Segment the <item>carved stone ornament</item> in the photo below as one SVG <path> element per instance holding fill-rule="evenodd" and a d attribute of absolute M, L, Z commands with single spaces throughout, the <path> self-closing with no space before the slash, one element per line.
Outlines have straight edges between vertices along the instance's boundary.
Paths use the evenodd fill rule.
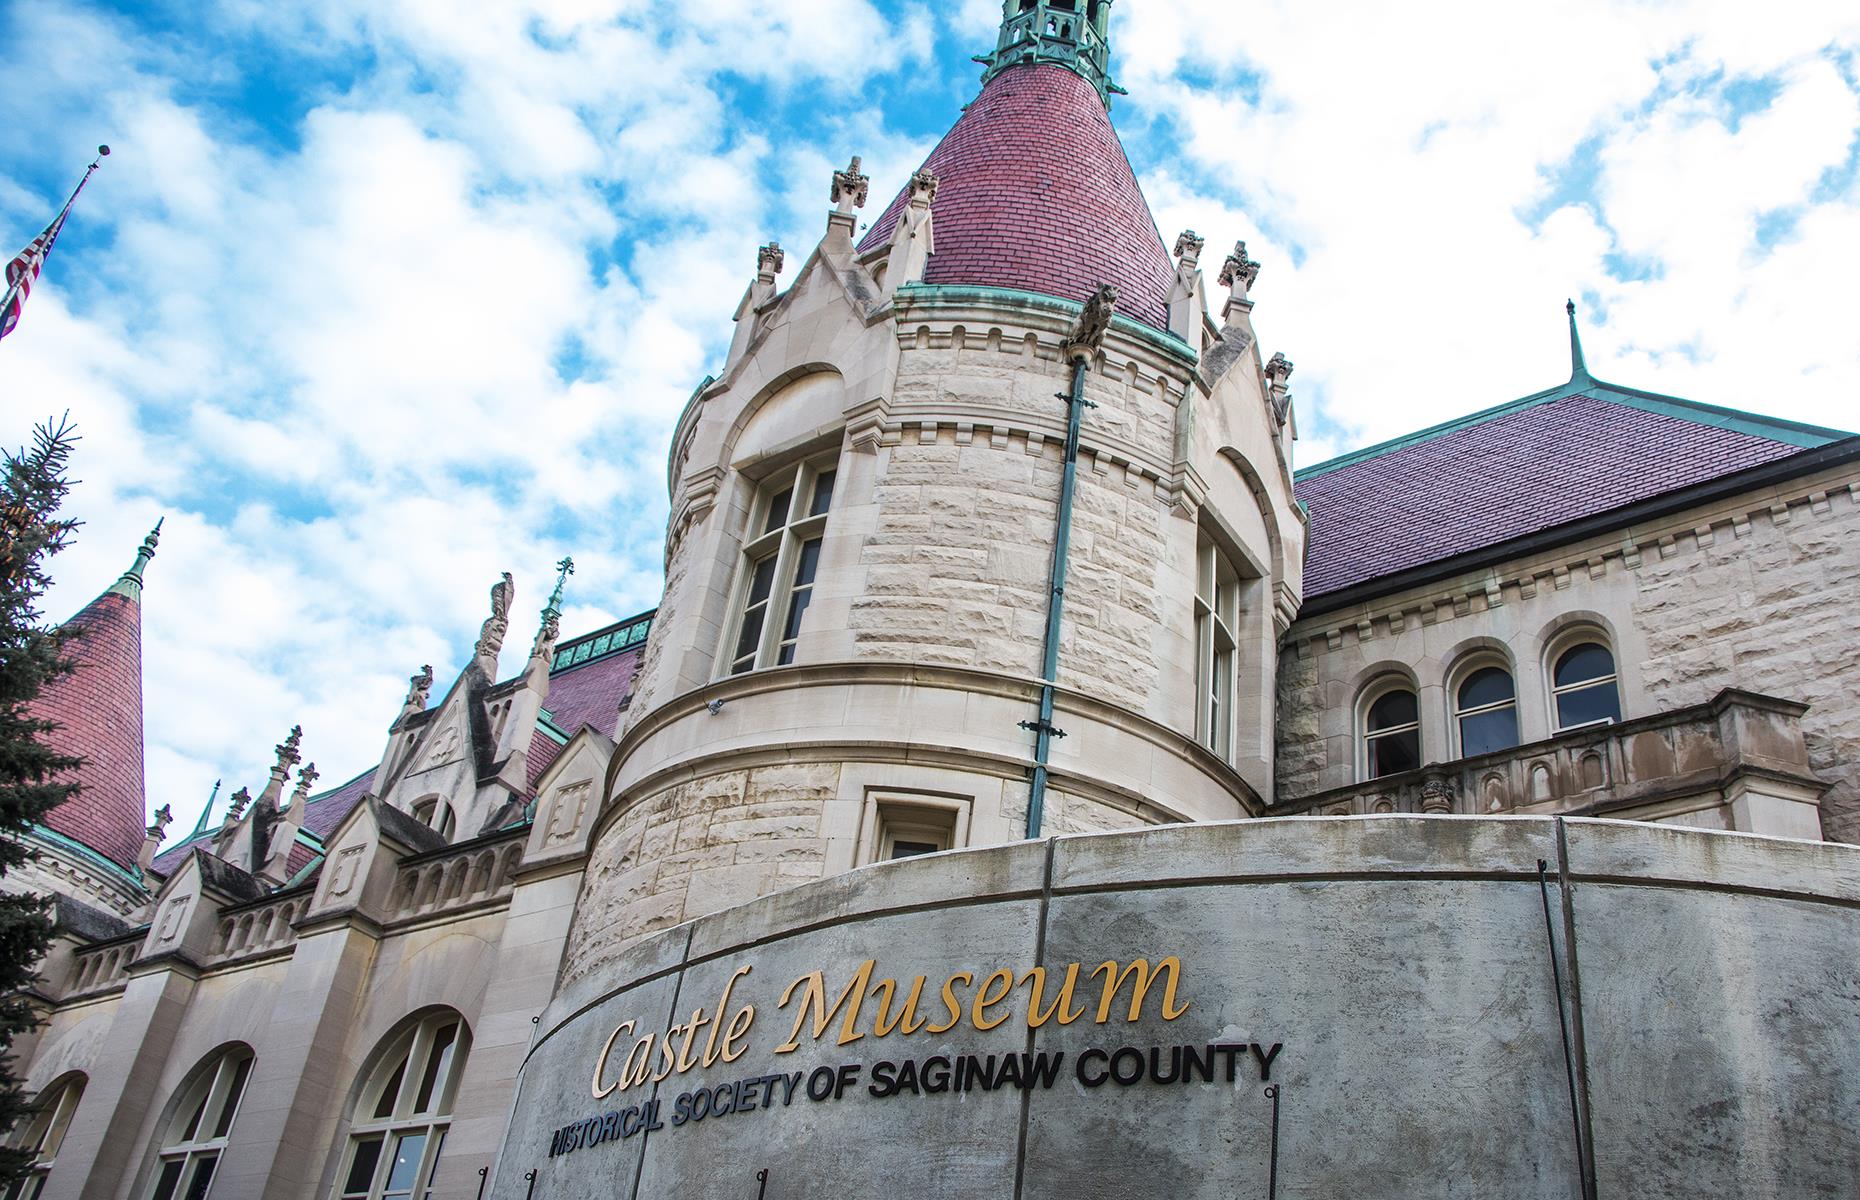
<path fill-rule="evenodd" d="M 912 204 L 920 202 L 925 205 L 934 203 L 939 185 L 939 179 L 935 174 L 927 170 L 921 170 L 914 174 L 910 184 Z"/>
<path fill-rule="evenodd" d="M 284 742 L 274 747 L 277 757 L 277 770 L 288 773 L 289 769 L 301 759 L 299 748 L 302 736 L 302 725 L 294 725 Z"/>
<path fill-rule="evenodd" d="M 1293 363 L 1284 357 L 1283 352 L 1276 352 L 1265 366 L 1265 374 L 1275 387 L 1284 387 L 1295 369 Z"/>
<path fill-rule="evenodd" d="M 864 207 L 869 197 L 869 178 L 860 171 L 861 157 L 854 155 L 845 171 L 834 172 L 830 199 L 843 211 Z"/>
<path fill-rule="evenodd" d="M 1179 259 L 1185 259 L 1191 264 L 1197 262 L 1205 244 L 1205 239 L 1200 237 L 1192 230 L 1186 230 L 1179 235 L 1174 250 L 1174 256 Z"/>
<path fill-rule="evenodd" d="M 1109 327 L 1114 314 L 1118 298 L 1116 289 L 1106 283 L 1085 304 L 1079 320 L 1068 341 L 1068 346 L 1093 350 L 1101 348 L 1105 334 Z"/>
<path fill-rule="evenodd" d="M 1256 281 L 1260 270 L 1260 264 L 1248 257 L 1245 241 L 1238 241 L 1234 252 L 1225 259 L 1219 277 L 1221 285 L 1243 292 L 1249 291 Z"/>
<path fill-rule="evenodd" d="M 251 796 L 247 788 L 241 787 L 232 795 L 228 816 L 229 820 L 238 820 L 243 816 L 245 809 L 251 804 Z"/>
<path fill-rule="evenodd" d="M 313 761 L 304 767 L 298 774 L 297 785 L 293 799 L 307 797 L 315 781 L 321 776 Z"/>
<path fill-rule="evenodd" d="M 172 821 L 171 806 L 164 804 L 155 811 L 152 822 L 146 829 L 147 835 L 158 840 L 165 838 L 165 830 Z"/>
<path fill-rule="evenodd" d="M 777 241 L 772 241 L 758 249 L 758 273 L 772 277 L 779 274 L 783 269 L 785 262 L 785 253 Z"/>
<path fill-rule="evenodd" d="M 508 629 L 510 608 L 514 599 L 514 581 L 510 572 L 505 571 L 500 582 L 491 589 L 491 615 L 481 627 L 481 635 L 475 647 L 475 654 L 479 657 L 495 658 L 500 651 Z"/>
<path fill-rule="evenodd" d="M 424 664 L 419 673 L 410 677 L 410 686 L 404 706 L 411 711 L 421 711 L 425 709 L 434 680 L 433 667 L 429 664 Z"/>
<path fill-rule="evenodd" d="M 1452 813 L 1456 798 L 1453 788 L 1443 775 L 1430 774 L 1424 779 L 1421 790 L 1421 805 L 1423 813 L 1434 814 Z"/>

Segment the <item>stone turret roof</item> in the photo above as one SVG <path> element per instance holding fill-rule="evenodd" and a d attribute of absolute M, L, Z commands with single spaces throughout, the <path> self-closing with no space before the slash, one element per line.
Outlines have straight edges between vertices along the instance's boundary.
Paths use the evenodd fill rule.
<path fill-rule="evenodd" d="M 1565 385 L 1299 471 L 1295 491 L 1311 517 L 1304 595 L 1307 609 L 1326 610 L 1326 599 L 1375 591 L 1378 580 L 1393 590 L 1424 569 L 1556 530 L 1812 451 L 1851 436 L 1839 431 L 1789 422 L 1604 383 L 1589 377 L 1578 352 L 1575 377 Z"/>
<path fill-rule="evenodd" d="M 924 283 L 1008 287 L 1081 303 L 1107 282 L 1119 291 L 1118 313 L 1162 331 L 1167 329 L 1167 299 L 1175 270 L 1098 90 L 1073 70 L 1050 64 L 1017 65 L 993 77 L 923 164 L 940 181 L 933 205 L 935 253 L 930 258 Z M 910 195 L 907 186 L 872 225 L 859 249 L 872 250 L 888 243 Z"/>
<path fill-rule="evenodd" d="M 60 724 L 45 740 L 59 752 L 86 760 L 76 773 L 80 794 L 49 812 L 45 824 L 126 868 L 133 866 L 146 833 L 141 637 L 139 586 L 133 594 L 119 582 L 80 611 L 64 628 L 75 635 L 66 647 L 76 666 L 72 672 L 49 683 L 33 706 L 33 715 Z"/>

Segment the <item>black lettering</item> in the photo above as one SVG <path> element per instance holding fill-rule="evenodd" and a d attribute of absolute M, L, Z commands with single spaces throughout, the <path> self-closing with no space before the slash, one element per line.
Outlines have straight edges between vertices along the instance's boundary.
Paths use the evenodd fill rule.
<path fill-rule="evenodd" d="M 1003 1057 L 995 1085 L 1005 1087 L 1011 1085 L 1017 1088 L 1024 1088 L 1025 1084 L 1021 1068 L 1021 1060 L 1025 1055 L 1008 1054 Z"/>
<path fill-rule="evenodd" d="M 896 1064 L 885 1059 L 874 1064 L 872 1071 L 872 1081 L 867 1090 L 872 1097 L 882 1099 L 890 1097 L 896 1090 L 895 1084 Z"/>
<path fill-rule="evenodd" d="M 791 1104 L 796 1089 L 802 1078 L 802 1072 L 795 1072 L 790 1076 L 786 1075 L 778 1077 L 784 1086 L 784 1095 L 783 1102 L 784 1106 Z"/>
<path fill-rule="evenodd" d="M 940 1094 L 949 1090 L 951 1083 L 951 1064 L 948 1058 L 941 1056 L 934 1056 L 925 1060 L 920 1074 L 924 1092 L 931 1094 Z"/>
<path fill-rule="evenodd" d="M 1144 1073 L 1144 1053 L 1136 1047 L 1126 1046 L 1118 1049 L 1111 1056 L 1109 1069 L 1113 1080 L 1121 1086 L 1130 1086 L 1140 1081 Z M 1128 1062 L 1128 1072 L 1119 1066 Z"/>
<path fill-rule="evenodd" d="M 1211 1083 L 1213 1079 L 1214 1061 L 1214 1046 L 1204 1046 L 1205 1057 L 1194 1047 L 1184 1047 L 1183 1083 L 1193 1082 L 1192 1076 L 1199 1074 L 1201 1083 Z"/>
<path fill-rule="evenodd" d="M 691 1119 L 695 1122 L 700 1122 L 711 1115 L 712 1095 L 710 1089 L 696 1089 L 691 1094 Z"/>
<path fill-rule="evenodd" d="M 815 1069 L 807 1078 L 806 1091 L 809 1099 L 815 1101 L 823 1101 L 832 1095 L 835 1073 L 833 1067 L 823 1066 Z"/>
<path fill-rule="evenodd" d="M 1036 1086 L 1043 1089 L 1050 1089 L 1054 1084 L 1061 1068 L 1064 1052 L 1041 1052 L 1034 1055 L 1022 1055 L 1023 1063 L 1023 1073 L 1026 1079 L 1026 1086 Z"/>
<path fill-rule="evenodd" d="M 834 1096 L 836 1100 L 843 1098 L 845 1092 L 848 1087 L 856 1085 L 859 1076 L 863 1068 L 861 1064 L 855 1063 L 849 1063 L 838 1068 Z"/>
<path fill-rule="evenodd" d="M 674 1127 L 680 1127 L 693 1119 L 691 1114 L 692 1106 L 692 1094 L 688 1092 L 679 1094 L 675 1099 L 672 1123 Z"/>
<path fill-rule="evenodd" d="M 1182 1049 L 1179 1045 L 1170 1047 L 1170 1056 L 1168 1074 L 1164 1077 L 1160 1063 L 1160 1055 L 1162 1047 L 1151 1046 L 1148 1056 L 1150 1078 L 1155 1083 L 1165 1085 L 1175 1083 L 1181 1078 L 1182 1070 L 1181 1065 Z"/>
<path fill-rule="evenodd" d="M 623 1140 L 632 1137 L 638 1133 L 643 1122 L 639 1106 L 634 1105 L 623 1111 L 620 1116 L 620 1135 Z"/>
<path fill-rule="evenodd" d="M 735 1083 L 718 1085 L 712 1089 L 713 1100 L 712 1105 L 712 1115 L 720 1117 L 734 1113 Z"/>
<path fill-rule="evenodd" d="M 753 1110 L 761 1107 L 758 1090 L 767 1083 L 767 1077 L 759 1077 L 740 1082 L 739 1108 L 745 1111 Z"/>
<path fill-rule="evenodd" d="M 1088 1076 L 1088 1070 L 1093 1061 L 1108 1062 L 1108 1055 L 1100 1049 L 1092 1048 L 1082 1052 L 1077 1061 L 1076 1073 L 1079 1083 L 1088 1088 L 1095 1088 L 1103 1085 L 1108 1080 L 1108 1072 L 1098 1074 L 1094 1077 Z"/>
<path fill-rule="evenodd" d="M 558 1156 L 560 1152 L 560 1146 L 562 1139 L 562 1132 L 558 1129 L 552 1137 L 548 1156 L 552 1158 Z"/>
<path fill-rule="evenodd" d="M 914 1060 L 907 1060 L 900 1066 L 896 1090 L 900 1095 L 907 1090 L 914 1095 L 921 1095 L 917 1065 Z"/>
<path fill-rule="evenodd" d="M 654 1099 L 645 1103 L 646 1122 L 643 1129 L 647 1132 L 660 1131 L 665 1128 L 660 1116 L 661 1100 Z"/>
<path fill-rule="evenodd" d="M 1218 1045 L 1211 1048 L 1217 1053 L 1225 1057 L 1225 1076 L 1226 1082 L 1233 1083 L 1236 1079 L 1236 1067 L 1235 1062 L 1237 1055 L 1246 1049 L 1246 1045 Z"/>
<path fill-rule="evenodd" d="M 1271 1064 L 1283 1048 L 1283 1043 L 1276 1043 L 1271 1046 L 1270 1051 L 1262 1052 L 1262 1047 L 1258 1044 L 1253 1044 L 1251 1049 L 1260 1066 L 1260 1077 L 1262 1081 L 1269 1081 L 1271 1076 Z"/>

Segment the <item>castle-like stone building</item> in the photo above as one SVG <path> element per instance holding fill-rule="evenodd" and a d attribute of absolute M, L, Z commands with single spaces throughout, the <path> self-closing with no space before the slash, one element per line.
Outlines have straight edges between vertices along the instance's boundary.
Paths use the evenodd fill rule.
<path fill-rule="evenodd" d="M 671 442 L 664 598 L 656 612 L 565 640 L 558 627 L 568 563 L 514 678 L 498 665 L 517 605 L 506 575 L 466 668 L 442 691 L 424 667 L 387 725 L 380 762 L 327 790 L 293 729 L 268 770 L 179 836 L 143 785 L 139 606 L 155 535 L 120 581 L 77 615 L 79 669 L 42 698 L 61 747 L 83 755 L 82 792 L 34 836 L 37 860 L 8 883 L 55 896 L 59 934 L 35 998 L 45 1022 L 20 1053 L 39 1115 L 13 1134 L 41 1163 L 8 1200 L 370 1199 L 819 1193 L 909 1176 L 920 1195 L 1217 1195 L 1204 1116 L 1173 1108 L 1080 1115 L 1018 1099 L 979 1132 L 945 1095 L 902 1128 L 774 1127 L 797 1098 L 768 1084 L 721 1144 L 650 1106 L 594 1112 L 632 1078 L 632 1035 L 692 1016 L 652 1084 L 731 1060 L 737 1026 L 662 989 L 687 976 L 702 1003 L 758 987 L 745 958 L 808 937 L 834 993 L 860 960 L 982 959 L 1015 941 L 996 908 L 1035 905 L 1041 970 L 1093 965 L 1128 922 L 1205 947 L 1254 923 L 1303 932 L 1273 965 L 1313 1011 L 1390 963 L 1353 1019 L 1385 1041 L 1413 1022 L 1431 1104 L 1448 1108 L 1534 1066 L 1551 1021 L 1573 1052 L 1450 1153 L 1391 1115 L 1381 1174 L 1333 1149 L 1303 1195 L 1590 1195 L 1600 1179 L 1626 1186 L 1657 1146 L 1609 1143 L 1601 1051 L 1608 1012 L 1573 976 L 1578 929 L 1592 989 L 1611 946 L 1575 895 L 1655 897 L 1672 910 L 1631 916 L 1623 1012 L 1647 989 L 1634 956 L 1695 947 L 1694 894 L 1784 913 L 1749 928 L 1714 924 L 1709 954 L 1846 969 L 1851 1009 L 1860 830 L 1860 437 L 1602 383 L 1585 366 L 1571 307 L 1569 380 L 1468 417 L 1295 472 L 1292 363 L 1261 351 L 1253 320 L 1260 269 L 1241 244 L 1204 267 L 1200 235 L 1163 241 L 1110 121 L 1109 0 L 1009 0 L 980 94 L 860 238 L 869 185 L 857 159 L 832 177 L 823 239 L 791 271 L 780 246 L 762 248 L 726 363 L 694 392 Z M 1807 1195 L 1854 1166 L 1860 1091 L 1848 1065 L 1763 1130 L 1706 1107 L 1688 1119 L 1729 1139 L 1683 1194 L 1726 1194 L 1758 1154 L 1764 1195 Z M 1494 1013 L 1531 1009 L 1478 1071 L 1459 1058 Z M 1282 1076 L 1315 1088 L 1345 1068 L 1287 1041 Z M 1433 1005 L 1491 983 L 1450 1038 L 1428 1039 Z M 1262 1031 L 1226 1009 L 1199 1039 L 1263 1052 Z M 1213 926 L 1186 894 L 1276 890 Z M 1502 965 L 1544 936 L 1558 872 L 1565 924 L 1523 966 Z M 1567 1174 L 1527 1131 L 1565 1135 L 1578 1117 Z M 1777 1012 L 1759 985 L 1747 1037 L 1764 1048 Z M 601 1008 L 649 994 L 653 1009 L 616 1029 Z M 1789 976 L 1774 965 L 1724 975 L 1727 1014 L 1754 975 Z M 1748 1087 L 1756 1051 L 1725 1066 L 1722 1090 Z M 766 1022 L 788 1023 L 791 997 L 757 992 Z M 947 965 L 911 969 L 932 1008 Z M 1119 1166 L 1149 1171 L 1158 1191 L 1104 1177 Z M 1434 967 L 1435 983 L 1413 993 L 1389 981 Z M 1065 934 L 1067 897 L 1093 914 Z M 1367 1068 L 1335 1100 L 1379 1086 Z"/>

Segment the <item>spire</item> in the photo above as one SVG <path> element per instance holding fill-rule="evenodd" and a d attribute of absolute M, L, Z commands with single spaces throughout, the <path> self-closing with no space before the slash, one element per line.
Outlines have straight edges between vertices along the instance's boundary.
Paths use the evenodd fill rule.
<path fill-rule="evenodd" d="M 143 583 L 143 574 L 150 560 L 155 556 L 164 517 L 159 519 L 142 543 L 130 568 L 122 574 L 108 592 L 123 596 L 133 601 L 140 601 Z"/>
<path fill-rule="evenodd" d="M 199 837 L 208 832 L 212 809 L 222 785 L 223 779 L 216 779 L 208 800 L 200 816 L 194 829 L 190 835 L 190 839 Z"/>
<path fill-rule="evenodd" d="M 557 563 L 558 579 L 554 589 L 541 613 L 541 620 L 531 657 L 552 660 L 554 646 L 560 635 L 561 605 L 567 578 L 575 572 L 572 557 L 565 557 Z"/>
<path fill-rule="evenodd" d="M 1111 94 L 1125 94 L 1110 78 L 1108 30 L 1112 0 L 1004 0 L 1004 12 L 995 52 L 974 59 L 985 65 L 984 84 L 1016 65 L 1053 62 L 1075 72 L 1091 84 L 1108 108 Z"/>
<path fill-rule="evenodd" d="M 154 552 L 159 524 L 141 546 L 131 569 L 63 626 L 73 670 L 49 682 L 32 706 L 33 716 L 58 724 L 44 739 L 57 752 L 85 760 L 70 776 L 81 787 L 78 795 L 48 812 L 45 822 L 51 829 L 90 848 L 126 868 L 134 868 L 146 835 L 140 599 L 142 573 Z"/>
<path fill-rule="evenodd" d="M 1571 353 L 1571 372 L 1570 383 L 1575 384 L 1592 382 L 1593 378 L 1586 365 L 1580 341 L 1576 318 L 1576 307 L 1572 299 L 1566 302 L 1566 311 L 1568 315 Z"/>

